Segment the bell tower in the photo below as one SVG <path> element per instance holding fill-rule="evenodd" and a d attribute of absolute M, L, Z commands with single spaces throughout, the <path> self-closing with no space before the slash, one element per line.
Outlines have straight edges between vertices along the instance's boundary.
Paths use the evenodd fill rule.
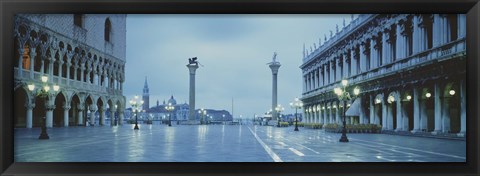
<path fill-rule="evenodd" d="M 143 95 L 142 99 L 144 102 L 142 109 L 146 111 L 147 113 L 149 110 L 149 90 L 147 81 L 147 77 L 145 77 L 145 81 L 143 91 Z"/>

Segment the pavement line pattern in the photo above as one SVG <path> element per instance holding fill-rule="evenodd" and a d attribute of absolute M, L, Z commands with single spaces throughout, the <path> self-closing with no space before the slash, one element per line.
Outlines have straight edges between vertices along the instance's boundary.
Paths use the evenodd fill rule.
<path fill-rule="evenodd" d="M 317 154 L 320 154 L 320 152 L 314 150 L 301 144 L 297 143 L 295 144 L 299 146 L 300 146 Z M 291 141 L 291 142 L 296 143 L 290 140 L 283 137 L 280 137 L 283 139 L 287 141 Z"/>
<path fill-rule="evenodd" d="M 279 156 L 275 153 L 258 137 L 256 133 L 254 133 L 250 127 L 248 127 L 250 131 L 261 145 L 274 161 L 275 162 L 283 162 Z"/>
<path fill-rule="evenodd" d="M 396 147 L 400 148 L 414 151 L 427 153 L 432 154 L 444 156 L 455 158 L 466 159 L 466 157 L 462 157 L 460 156 L 447 154 L 435 152 L 428 151 L 415 149 L 414 148 L 404 147 L 393 145 L 386 144 L 378 142 L 377 142 L 374 144 L 381 145 L 392 147 Z M 373 143 L 373 142 L 357 139 L 354 139 L 354 140 L 366 142 Z M 351 137 L 350 139 L 352 139 Z"/>
<path fill-rule="evenodd" d="M 288 149 L 297 155 L 300 156 L 306 156 L 304 154 L 297 150 L 293 148 L 290 148 Z"/>
<path fill-rule="evenodd" d="M 364 144 L 360 143 L 356 143 L 354 144 L 362 146 L 371 147 L 372 149 L 375 148 L 380 148 L 378 149 L 383 150 L 397 153 L 413 156 L 425 157 L 425 156 L 417 154 L 416 154 L 409 152 L 405 152 L 397 150 L 390 148 L 383 148 L 379 146 Z M 387 151 L 386 153 L 388 153 Z"/>
<path fill-rule="evenodd" d="M 287 145 L 283 142 L 278 142 L 280 145 L 285 146 L 289 146 Z"/>

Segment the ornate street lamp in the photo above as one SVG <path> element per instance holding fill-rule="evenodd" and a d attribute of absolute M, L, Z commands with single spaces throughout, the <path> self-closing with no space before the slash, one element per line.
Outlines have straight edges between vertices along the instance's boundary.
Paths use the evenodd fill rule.
<path fill-rule="evenodd" d="M 171 126 L 171 113 L 174 109 L 175 107 L 170 103 L 169 102 L 167 106 L 165 106 L 165 108 L 169 113 L 169 119 L 168 126 Z"/>
<path fill-rule="evenodd" d="M 206 125 L 206 119 L 203 117 L 206 115 L 207 111 L 204 109 L 202 108 L 197 112 L 202 115 L 201 123 L 205 123 Z"/>
<path fill-rule="evenodd" d="M 28 85 L 27 84 L 28 89 L 33 95 L 34 97 L 38 97 L 37 96 L 43 99 L 47 104 L 47 98 L 51 99 L 52 98 L 59 92 L 60 86 L 56 85 L 56 84 L 52 86 L 53 90 L 52 92 L 51 87 L 48 83 L 47 85 L 48 77 L 49 76 L 42 76 L 41 79 L 42 84 L 43 88 L 37 89 L 35 89 L 35 85 L 33 83 Z M 41 133 L 39 137 L 39 139 L 49 139 L 49 137 L 46 129 L 46 125 L 47 121 L 46 122 L 46 117 L 42 117 L 43 126 L 41 128 Z"/>
<path fill-rule="evenodd" d="M 276 112 L 278 112 L 277 119 L 277 127 L 280 127 L 280 118 L 279 118 L 282 111 L 284 111 L 284 109 L 279 103 L 275 108 Z"/>
<path fill-rule="evenodd" d="M 342 80 L 341 83 L 342 84 L 342 88 L 337 87 L 335 88 L 334 89 L 334 93 L 337 94 L 337 95 L 339 99 L 340 100 L 344 102 L 343 111 L 343 124 L 342 135 L 339 141 L 342 142 L 349 142 L 349 141 L 346 135 L 346 110 L 347 104 L 346 106 L 347 101 L 353 100 L 359 95 L 360 91 L 360 89 L 356 87 L 353 91 L 354 91 L 354 97 L 350 96 L 350 93 L 346 91 L 346 88 L 348 84 L 348 81 L 346 80 Z"/>
<path fill-rule="evenodd" d="M 302 108 L 303 106 L 303 102 L 298 99 L 300 98 L 295 98 L 293 102 L 290 103 L 290 107 L 293 108 L 295 108 L 295 127 L 294 131 L 299 131 L 298 127 L 298 123 L 297 110 Z"/>
<path fill-rule="evenodd" d="M 143 100 L 139 101 L 138 98 L 137 94 L 134 98 L 135 99 L 130 100 L 130 105 L 132 106 L 132 110 L 136 113 L 135 116 L 135 125 L 134 130 L 138 130 L 139 129 L 138 124 L 138 113 L 141 109 L 144 102 Z"/>

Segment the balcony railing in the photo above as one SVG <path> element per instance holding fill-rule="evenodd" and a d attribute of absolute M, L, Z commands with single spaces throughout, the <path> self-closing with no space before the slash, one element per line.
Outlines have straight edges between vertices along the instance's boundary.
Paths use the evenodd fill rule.
<path fill-rule="evenodd" d="M 122 95 L 122 90 L 118 90 L 111 88 L 104 87 L 94 84 L 86 82 L 79 81 L 77 80 L 73 80 L 57 76 L 53 76 L 48 79 L 52 79 L 51 83 L 56 84 L 58 84 L 61 88 L 74 89 L 83 92 L 114 95 Z M 14 75 L 15 79 L 17 79 L 26 83 L 32 83 L 41 84 L 41 76 L 45 74 L 43 74 L 39 72 L 34 71 L 33 74 L 34 79 L 31 79 L 30 76 L 31 72 L 28 70 L 22 69 L 22 74 L 21 78 L 18 71 L 18 67 L 17 67 L 15 68 L 14 69 Z"/>
<path fill-rule="evenodd" d="M 466 42 L 465 38 L 461 38 L 461 39 L 445 44 L 441 46 L 424 51 L 411 56 L 393 62 L 388 64 L 382 65 L 381 67 L 375 68 L 365 72 L 352 76 L 346 79 L 352 84 L 356 84 L 368 81 L 382 77 L 387 75 L 394 74 L 395 72 L 411 68 L 417 66 L 426 64 L 433 60 L 445 60 L 450 59 L 454 56 L 460 54 L 465 54 L 466 48 Z M 312 97 L 320 93 L 328 91 L 332 91 L 334 87 L 340 83 L 340 80 L 337 81 L 313 90 L 307 91 L 303 93 L 304 98 Z"/>

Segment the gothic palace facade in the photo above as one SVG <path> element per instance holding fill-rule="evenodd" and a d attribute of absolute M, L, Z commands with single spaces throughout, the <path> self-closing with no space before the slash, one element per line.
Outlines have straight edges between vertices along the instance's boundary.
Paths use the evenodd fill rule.
<path fill-rule="evenodd" d="M 466 129 L 466 39 L 466 16 L 462 14 L 394 14 L 366 15 L 359 16 L 339 31 L 337 26 L 336 33 L 317 48 L 316 46 L 308 52 L 304 50 L 303 64 L 299 67 L 303 70 L 303 91 L 302 98 L 307 123 L 337 123 L 341 125 L 343 109 L 342 105 L 334 91 L 334 87 L 341 87 L 341 79 L 348 79 L 347 91 L 351 92 L 356 87 L 360 89 L 360 95 L 353 101 L 358 101 L 357 106 L 353 107 L 354 103 L 350 101 L 352 108 L 358 108 L 359 116 L 347 117 L 347 124 L 376 124 L 381 125 L 383 130 L 387 130 L 399 132 L 423 132 L 435 134 L 448 133 L 464 136 Z"/>
<path fill-rule="evenodd" d="M 94 125 L 104 125 L 108 117 L 112 123 L 117 117 L 122 123 L 125 106 L 125 98 L 122 94 L 123 84 L 125 80 L 126 44 L 126 15 L 114 14 L 97 14 L 93 15 L 85 14 L 22 14 L 15 17 L 14 35 L 15 39 L 15 58 L 14 76 L 15 80 L 14 95 L 14 114 L 15 128 L 29 128 L 41 126 L 45 117 L 47 127 L 60 127 Z M 46 76 L 47 82 L 42 81 L 41 78 Z M 98 117 L 100 124 L 94 124 Z M 48 85 L 51 89 L 44 89 Z M 55 91 L 55 86 L 60 89 Z"/>

